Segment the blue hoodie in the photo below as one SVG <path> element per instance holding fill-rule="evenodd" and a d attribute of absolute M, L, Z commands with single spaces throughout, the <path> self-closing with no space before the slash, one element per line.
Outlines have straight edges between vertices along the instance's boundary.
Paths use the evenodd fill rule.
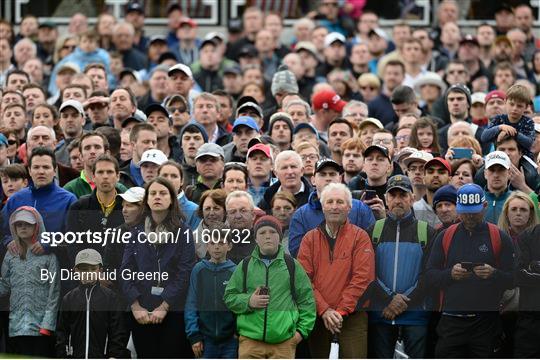
<path fill-rule="evenodd" d="M 189 289 L 184 313 L 186 334 L 192 344 L 196 343 L 206 337 L 208 337 L 215 341 L 225 341 L 233 337 L 236 329 L 235 318 L 233 313 L 228 310 L 223 300 L 225 290 L 230 278 L 235 271 L 236 265 L 230 260 L 217 264 L 213 263 L 209 260 L 203 259 L 195 265 L 191 273 Z"/>
<path fill-rule="evenodd" d="M 72 203 L 76 202 L 77 198 L 71 192 L 59 187 L 54 181 L 52 183 L 43 187 L 37 188 L 33 185 L 20 190 L 11 196 L 2 210 L 3 226 L 3 230 L 5 235 L 4 242 L 7 245 L 12 239 L 9 227 L 9 218 L 14 211 L 21 206 L 25 205 L 34 207 L 41 215 L 47 232 L 64 232 L 66 215 Z"/>
<path fill-rule="evenodd" d="M 114 78 L 110 70 L 110 60 L 109 53 L 103 49 L 99 48 L 92 52 L 85 52 L 80 49 L 78 46 L 74 51 L 74 52 L 68 55 L 54 66 L 49 83 L 49 93 L 53 95 L 57 93 L 59 90 L 56 85 L 56 78 L 58 70 L 67 63 L 73 63 L 77 65 L 81 73 L 86 66 L 92 63 L 100 63 L 104 65 L 106 70 L 109 83 L 110 85 Z"/>
<path fill-rule="evenodd" d="M 197 214 L 198 209 L 198 205 L 191 201 L 189 201 L 185 195 L 184 191 L 181 191 L 177 198 L 179 202 L 179 206 L 181 210 L 185 216 L 185 222 L 188 227 L 192 230 L 196 230 L 201 220 Z"/>
<path fill-rule="evenodd" d="M 308 231 L 315 229 L 318 225 L 324 221 L 324 215 L 322 211 L 322 207 L 315 190 L 310 195 L 307 203 L 296 210 L 291 220 L 289 228 L 289 250 L 291 255 L 296 257 L 298 253 L 302 239 Z M 365 230 L 375 223 L 375 218 L 370 208 L 360 200 L 353 199 L 352 208 L 348 217 L 351 223 Z"/>

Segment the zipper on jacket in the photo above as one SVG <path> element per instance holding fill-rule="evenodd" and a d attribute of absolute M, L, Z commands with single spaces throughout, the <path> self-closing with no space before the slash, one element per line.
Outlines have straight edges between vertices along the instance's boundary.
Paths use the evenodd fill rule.
<path fill-rule="evenodd" d="M 400 221 L 397 222 L 396 235 L 396 241 L 394 259 L 394 264 L 393 283 L 392 290 L 395 294 L 396 291 L 397 281 L 397 272 L 398 260 L 399 252 L 400 232 Z M 395 319 L 391 321 L 394 326 L 395 323 Z"/>
<path fill-rule="evenodd" d="M 265 342 L 266 340 L 266 334 L 268 310 L 269 303 L 265 309 L 264 317 L 263 332 L 263 336 L 262 341 Z M 269 266 L 272 264 L 270 263 L 267 267 L 265 263 L 266 269 L 266 273 L 265 286 L 268 287 L 269 268 Z"/>
<path fill-rule="evenodd" d="M 89 359 L 89 351 L 90 329 L 90 302 L 92 294 L 93 291 L 96 285 L 96 284 L 90 289 L 90 293 L 88 295 L 88 289 L 85 289 L 86 307 L 86 324 L 85 345 L 85 359 Z"/>
<path fill-rule="evenodd" d="M 217 302 L 217 274 L 218 273 L 214 272 L 214 311 L 216 312 L 218 311 Z M 215 339 L 218 339 L 219 335 L 218 326 L 218 316 L 214 316 L 215 324 Z"/>

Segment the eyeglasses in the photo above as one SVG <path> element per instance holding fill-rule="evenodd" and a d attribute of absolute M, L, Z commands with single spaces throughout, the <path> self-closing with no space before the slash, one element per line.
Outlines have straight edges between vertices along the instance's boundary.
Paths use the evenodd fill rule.
<path fill-rule="evenodd" d="M 388 145 L 392 144 L 392 140 L 390 139 L 375 139 L 377 140 L 373 140 L 372 143 L 374 145 Z"/>
<path fill-rule="evenodd" d="M 171 114 L 177 111 L 181 113 L 185 113 L 187 110 L 186 108 L 180 107 L 168 107 L 167 109 Z"/>
<path fill-rule="evenodd" d="M 77 47 L 74 45 L 66 45 L 62 46 L 62 49 L 65 50 L 72 50 L 72 51 Z"/>
<path fill-rule="evenodd" d="M 308 155 L 301 155 L 302 162 L 303 161 L 309 160 L 311 161 L 315 161 L 319 160 L 319 156 L 315 154 L 312 154 Z"/>
<path fill-rule="evenodd" d="M 18 143 L 16 142 L 18 141 L 9 139 L 8 141 L 8 145 L 15 145 Z"/>
<path fill-rule="evenodd" d="M 410 135 L 400 135 L 402 136 L 397 136 L 395 137 L 397 141 L 405 141 L 410 139 Z"/>

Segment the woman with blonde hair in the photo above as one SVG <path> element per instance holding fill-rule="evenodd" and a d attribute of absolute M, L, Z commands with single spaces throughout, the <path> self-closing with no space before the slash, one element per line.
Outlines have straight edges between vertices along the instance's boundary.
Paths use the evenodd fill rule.
<path fill-rule="evenodd" d="M 78 44 L 78 37 L 72 34 L 68 34 L 59 37 L 56 42 L 54 51 L 53 60 L 54 64 L 56 64 L 65 57 L 74 51 Z"/>
<path fill-rule="evenodd" d="M 465 148 L 474 150 L 471 159 L 476 169 L 479 169 L 484 163 L 482 156 L 482 149 L 480 144 L 477 139 L 472 136 L 466 135 L 461 135 L 455 138 L 449 143 L 449 147 L 445 155 L 445 159 L 451 163 L 457 159 L 454 160 L 454 153 L 453 148 Z"/>
<path fill-rule="evenodd" d="M 514 191 L 504 203 L 502 212 L 499 218 L 498 226 L 504 231 L 508 233 L 512 238 L 516 242 L 519 235 L 532 228 L 539 223 L 536 206 L 530 197 L 522 191 Z"/>

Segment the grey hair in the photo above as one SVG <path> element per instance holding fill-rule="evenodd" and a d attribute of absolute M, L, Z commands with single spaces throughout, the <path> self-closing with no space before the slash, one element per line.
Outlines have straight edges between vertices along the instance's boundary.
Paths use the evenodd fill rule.
<path fill-rule="evenodd" d="M 41 128 L 47 129 L 50 133 L 51 137 L 54 141 L 56 141 L 56 137 L 55 132 L 53 129 L 43 125 L 39 125 L 29 129 L 27 134 L 27 138 L 31 138 L 31 137 L 33 133 L 36 129 Z"/>
<path fill-rule="evenodd" d="M 313 31 L 315 27 L 315 24 L 311 19 L 304 17 L 295 22 L 294 26 L 293 24 L 293 28 L 295 31 L 302 25 L 306 25 L 309 27 L 309 31 Z"/>
<path fill-rule="evenodd" d="M 274 161 L 275 165 L 275 169 L 278 169 L 281 162 L 286 160 L 293 159 L 298 163 L 301 168 L 303 165 L 302 159 L 300 155 L 295 151 L 291 150 L 287 150 L 279 153 L 276 157 Z"/>
<path fill-rule="evenodd" d="M 132 24 L 124 21 L 125 22 L 120 22 L 114 25 L 113 32 L 113 34 L 118 32 L 119 29 L 123 27 L 127 27 L 129 31 L 132 36 L 135 35 L 135 30 Z"/>
<path fill-rule="evenodd" d="M 367 111 L 368 111 L 368 106 L 364 102 L 356 100 L 351 100 L 344 106 L 343 111 L 343 116 L 347 116 L 348 114 L 348 110 L 353 107 L 359 106 L 363 108 Z"/>
<path fill-rule="evenodd" d="M 329 192 L 336 190 L 342 191 L 345 195 L 346 196 L 346 200 L 349 206 L 352 207 L 352 194 L 350 190 L 345 184 L 339 183 L 330 183 L 323 189 L 321 194 L 320 196 L 320 200 L 321 204 L 323 204 Z"/>
<path fill-rule="evenodd" d="M 31 57 L 36 57 L 37 53 L 37 45 L 31 40 L 27 38 L 23 38 L 16 43 L 13 49 L 15 53 L 19 47 L 20 47 L 25 43 L 31 44 L 33 56 Z"/>
<path fill-rule="evenodd" d="M 228 194 L 225 201 L 225 208 L 228 208 L 229 203 L 234 199 L 241 198 L 246 198 L 250 204 L 252 211 L 255 207 L 255 206 L 253 198 L 248 192 L 239 190 L 237 190 Z"/>
<path fill-rule="evenodd" d="M 306 110 L 306 113 L 309 117 L 311 114 L 311 108 L 309 104 L 305 101 L 303 100 L 297 99 L 289 102 L 287 102 L 287 103 L 284 110 L 288 113 L 290 107 L 294 105 L 299 105 L 304 106 Z"/>

